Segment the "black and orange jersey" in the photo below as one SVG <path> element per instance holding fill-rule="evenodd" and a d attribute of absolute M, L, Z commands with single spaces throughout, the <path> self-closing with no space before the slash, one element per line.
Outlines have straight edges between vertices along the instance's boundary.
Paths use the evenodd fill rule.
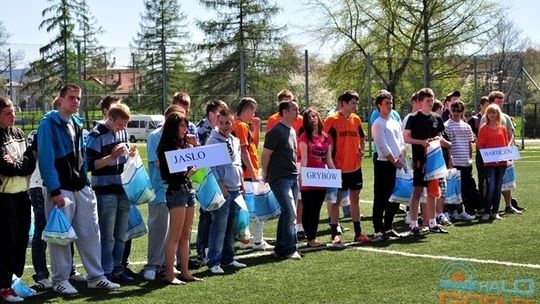
<path fill-rule="evenodd" d="M 332 137 L 334 143 L 333 152 L 333 158 L 336 168 L 341 170 L 344 173 L 357 171 L 361 166 L 360 150 L 360 145 L 364 140 L 365 136 L 360 117 L 353 113 L 346 119 L 341 112 L 335 112 L 326 118 L 324 125 L 324 131 Z"/>

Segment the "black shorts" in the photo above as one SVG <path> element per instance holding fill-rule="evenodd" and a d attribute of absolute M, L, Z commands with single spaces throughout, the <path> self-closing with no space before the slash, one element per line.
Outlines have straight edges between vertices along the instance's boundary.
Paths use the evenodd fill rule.
<path fill-rule="evenodd" d="M 428 182 L 424 180 L 425 175 L 424 168 L 424 162 L 420 161 L 417 161 L 413 162 L 413 186 L 416 187 L 426 187 Z"/>
<path fill-rule="evenodd" d="M 340 190 L 344 191 L 347 190 L 360 190 L 363 188 L 363 184 L 362 169 L 360 168 L 354 172 L 342 173 L 342 187 Z"/>

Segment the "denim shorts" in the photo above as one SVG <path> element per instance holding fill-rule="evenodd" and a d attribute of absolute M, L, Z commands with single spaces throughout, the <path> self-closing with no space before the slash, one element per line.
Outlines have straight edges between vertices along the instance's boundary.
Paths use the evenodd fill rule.
<path fill-rule="evenodd" d="M 166 195 L 166 202 L 168 209 L 170 209 L 178 207 L 192 207 L 196 205 L 195 197 L 195 193 L 193 189 L 189 189 L 191 190 L 183 191 L 185 190 L 179 191 L 172 191 Z"/>

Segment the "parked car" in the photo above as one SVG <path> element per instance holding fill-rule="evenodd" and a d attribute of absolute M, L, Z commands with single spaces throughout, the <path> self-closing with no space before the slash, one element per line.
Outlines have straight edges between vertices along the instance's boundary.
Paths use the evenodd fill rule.
<path fill-rule="evenodd" d="M 135 142 L 139 140 L 147 140 L 148 134 L 155 130 L 159 125 L 163 123 L 165 119 L 163 115 L 132 115 L 131 119 L 126 128 L 129 135 L 130 142 Z"/>

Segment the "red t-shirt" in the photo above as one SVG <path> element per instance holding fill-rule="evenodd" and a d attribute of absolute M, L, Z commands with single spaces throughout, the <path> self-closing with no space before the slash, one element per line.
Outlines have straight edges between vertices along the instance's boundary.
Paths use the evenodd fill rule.
<path fill-rule="evenodd" d="M 507 129 L 502 125 L 497 126 L 495 129 L 491 128 L 485 124 L 480 127 L 478 134 L 477 143 L 477 148 L 480 149 L 493 148 L 500 147 L 504 147 L 508 146 L 508 140 Z M 493 162 L 485 163 L 484 166 L 506 166 L 507 162 L 505 161 L 500 161 L 498 162 Z"/>
<path fill-rule="evenodd" d="M 305 132 L 299 137 L 299 144 L 303 142 L 307 145 L 307 163 L 306 167 L 315 168 L 326 168 L 327 161 L 326 158 L 329 147 L 333 144 L 332 138 L 325 134 L 317 136 L 313 136 L 312 141 L 310 142 Z M 315 187 L 306 187 L 302 186 L 301 189 L 305 190 L 322 189 Z"/>

